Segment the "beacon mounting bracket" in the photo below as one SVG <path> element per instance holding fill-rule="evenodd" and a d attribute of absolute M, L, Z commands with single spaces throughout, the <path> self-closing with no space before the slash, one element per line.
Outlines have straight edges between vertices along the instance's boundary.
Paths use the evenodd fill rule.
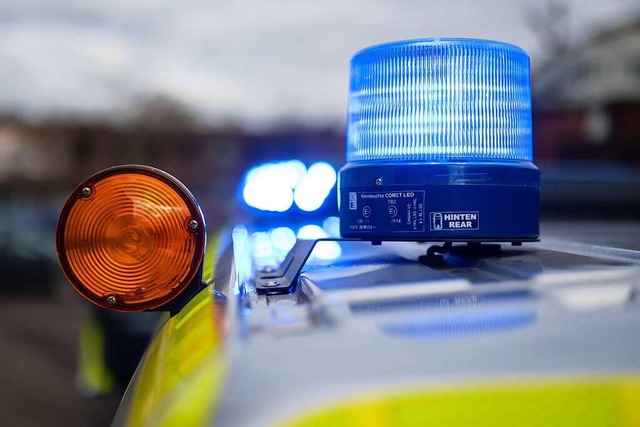
<path fill-rule="evenodd" d="M 276 295 L 289 294 L 295 291 L 299 277 L 308 259 L 317 243 L 325 241 L 336 242 L 369 242 L 373 245 L 380 245 L 384 242 L 406 242 L 427 243 L 427 241 L 412 239 L 382 239 L 354 238 L 330 238 L 307 239 L 298 239 L 283 261 L 277 269 L 268 268 L 254 272 L 254 282 L 257 294 L 266 295 Z M 436 268 L 446 266 L 443 255 L 447 253 L 482 256 L 490 254 L 498 254 L 502 247 L 497 243 L 509 243 L 513 246 L 520 246 L 525 242 L 536 242 L 540 239 L 519 239 L 506 241 L 502 239 L 484 239 L 478 240 L 468 239 L 458 240 L 445 240 L 443 245 L 433 245 L 428 247 L 425 255 L 419 257 L 418 261 L 430 267 Z M 454 242 L 466 243 L 466 245 L 453 246 Z"/>

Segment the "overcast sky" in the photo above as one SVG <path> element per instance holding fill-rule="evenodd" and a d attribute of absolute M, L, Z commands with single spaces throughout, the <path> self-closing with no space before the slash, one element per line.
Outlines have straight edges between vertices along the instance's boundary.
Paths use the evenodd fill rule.
<path fill-rule="evenodd" d="M 520 45 L 531 54 L 534 66 L 542 60 L 543 48 L 527 21 L 531 10 L 539 10 L 544 0 L 494 0 L 332 1 L 275 0 L 219 1 L 80 0 L 64 1 L 0 0 L 0 113 L 16 113 L 34 117 L 57 115 L 102 116 L 123 115 L 141 97 L 162 94 L 179 100 L 208 122 L 215 123 L 230 119 L 251 126 L 260 126 L 285 119 L 317 124 L 342 122 L 346 108 L 349 58 L 360 48 L 380 42 L 419 37 L 474 37 L 500 40 Z M 569 0 L 569 34 L 572 42 L 579 43 L 598 30 L 614 26 L 639 16 L 638 0 Z"/>

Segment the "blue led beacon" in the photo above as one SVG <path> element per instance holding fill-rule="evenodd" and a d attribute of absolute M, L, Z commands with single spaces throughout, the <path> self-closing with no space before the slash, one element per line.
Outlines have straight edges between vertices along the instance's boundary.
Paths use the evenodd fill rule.
<path fill-rule="evenodd" d="M 526 52 L 515 46 L 495 41 L 435 38 L 395 42 L 373 46 L 360 51 L 352 58 L 347 130 L 347 163 L 339 173 L 339 192 L 341 232 L 343 237 L 436 241 L 532 241 L 539 237 L 539 209 L 540 173 L 533 163 L 529 58 Z"/>

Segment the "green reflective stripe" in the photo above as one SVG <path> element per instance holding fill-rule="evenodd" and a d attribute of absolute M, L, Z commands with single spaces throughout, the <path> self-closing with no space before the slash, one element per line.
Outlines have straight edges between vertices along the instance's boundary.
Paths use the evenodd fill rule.
<path fill-rule="evenodd" d="M 446 427 L 461 426 L 493 427 L 574 426 L 588 427 L 595 426 L 640 426 L 640 377 L 635 376 L 608 378 L 593 378 L 552 380 L 547 382 L 524 380 L 516 384 L 464 387 L 444 390 L 430 389 L 400 391 L 339 403 L 284 424 L 288 427 L 344 427 L 367 426 L 371 427 L 412 426 Z"/>
<path fill-rule="evenodd" d="M 114 379 L 112 374 L 107 367 L 104 361 L 105 340 L 104 335 L 104 331 L 101 325 L 93 315 L 82 322 L 80 329 L 78 353 L 79 362 L 78 365 L 78 377 L 82 387 L 89 392 L 93 394 L 107 394 L 112 392 L 114 388 Z"/>

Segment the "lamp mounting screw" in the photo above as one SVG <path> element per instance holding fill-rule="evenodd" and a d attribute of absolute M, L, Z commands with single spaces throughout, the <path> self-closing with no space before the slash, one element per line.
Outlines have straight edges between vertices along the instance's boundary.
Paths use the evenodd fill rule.
<path fill-rule="evenodd" d="M 81 193 L 82 197 L 87 198 L 91 196 L 92 192 L 92 191 L 91 187 L 86 186 L 81 189 Z"/>

